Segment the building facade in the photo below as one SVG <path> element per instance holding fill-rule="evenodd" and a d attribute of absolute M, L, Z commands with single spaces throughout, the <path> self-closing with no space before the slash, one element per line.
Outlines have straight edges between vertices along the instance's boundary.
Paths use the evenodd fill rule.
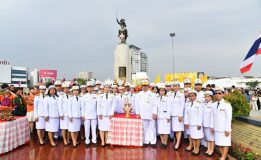
<path fill-rule="evenodd" d="M 28 86 L 27 82 L 28 78 L 28 72 L 26 67 L 22 67 L 12 66 L 11 69 L 11 84 L 17 86 L 23 87 L 27 87 Z"/>
<path fill-rule="evenodd" d="M 146 72 L 147 74 L 148 70 L 148 57 L 146 53 L 142 52 L 141 48 L 138 47 L 134 45 L 130 45 L 129 47 L 129 51 L 131 55 L 131 71 L 132 69 L 131 73 L 134 74 L 140 72 Z"/>

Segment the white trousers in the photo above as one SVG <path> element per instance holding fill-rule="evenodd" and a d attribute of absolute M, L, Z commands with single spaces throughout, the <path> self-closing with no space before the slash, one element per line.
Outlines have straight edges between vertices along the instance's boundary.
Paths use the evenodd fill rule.
<path fill-rule="evenodd" d="M 255 100 L 254 102 L 252 99 L 251 104 L 253 110 L 258 110 L 257 101 Z"/>
<path fill-rule="evenodd" d="M 85 119 L 84 123 L 85 133 L 86 138 L 85 143 L 85 144 L 89 144 L 90 142 L 90 131 L 91 129 L 92 137 L 92 143 L 97 143 L 97 137 L 96 133 L 97 125 L 98 121 L 97 123 L 97 119 Z"/>
<path fill-rule="evenodd" d="M 149 120 L 143 119 L 142 122 L 143 120 L 144 136 L 144 143 L 147 144 L 156 144 L 156 125 L 155 120 Z"/>

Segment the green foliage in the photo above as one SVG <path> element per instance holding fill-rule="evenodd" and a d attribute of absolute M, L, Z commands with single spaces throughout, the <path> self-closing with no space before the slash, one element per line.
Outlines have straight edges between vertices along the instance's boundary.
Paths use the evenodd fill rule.
<path fill-rule="evenodd" d="M 45 84 L 47 88 L 51 85 L 52 85 L 52 82 L 46 82 Z"/>
<path fill-rule="evenodd" d="M 239 144 L 232 142 L 232 145 L 229 151 L 230 154 L 234 157 L 239 160 L 260 160 L 261 158 L 260 153 L 254 153 L 250 148 L 246 148 L 244 147 L 240 144 Z"/>
<path fill-rule="evenodd" d="M 249 88 L 253 90 L 254 89 L 257 87 L 260 82 L 256 81 L 251 81 L 253 82 L 247 82 L 246 85 L 250 87 Z"/>
<path fill-rule="evenodd" d="M 81 78 L 77 78 L 76 81 L 77 81 L 79 85 L 84 85 L 85 84 L 85 80 Z"/>
<path fill-rule="evenodd" d="M 243 94 L 239 91 L 235 91 L 231 93 L 230 93 L 224 97 L 224 99 L 230 102 L 232 106 L 233 110 L 233 119 L 237 116 L 245 116 L 245 117 L 249 116 L 250 111 L 251 109 L 250 110 L 250 105 L 247 100 L 244 94 Z"/>

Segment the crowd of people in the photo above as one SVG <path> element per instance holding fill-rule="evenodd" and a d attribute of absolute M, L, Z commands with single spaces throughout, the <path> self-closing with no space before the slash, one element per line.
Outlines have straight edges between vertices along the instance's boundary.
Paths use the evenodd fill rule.
<path fill-rule="evenodd" d="M 257 111 L 257 110 L 261 110 L 261 92 L 260 88 L 257 88 L 257 89 L 247 92 L 248 98 L 249 101 L 251 105 L 251 109 Z"/>
<path fill-rule="evenodd" d="M 108 136 L 110 121 L 114 114 L 119 113 L 125 113 L 123 107 L 126 102 L 130 103 L 132 107 L 132 113 L 143 121 L 144 137 L 143 147 L 150 145 L 157 148 L 157 135 L 159 135 L 161 143 L 160 148 L 166 149 L 170 138 L 175 140 L 173 150 L 179 150 L 182 145 L 182 138 L 188 138 L 188 144 L 185 150 L 196 156 L 200 154 L 200 145 L 207 147 L 205 155 L 209 157 L 213 156 L 215 145 L 219 146 L 222 160 L 227 158 L 228 149 L 231 144 L 231 133 L 232 107 L 230 103 L 223 98 L 227 91 L 214 85 L 207 85 L 204 89 L 202 81 L 197 78 L 193 85 L 190 79 L 186 78 L 183 83 L 185 88 L 181 88 L 181 83 L 177 81 L 164 83 L 150 84 L 148 80 L 143 80 L 139 86 L 132 85 L 128 83 L 120 84 L 115 81 L 113 84 L 99 81 L 89 81 L 83 85 L 72 85 L 66 81 L 62 82 L 58 80 L 52 85 L 48 86 L 42 84 L 30 89 L 29 93 L 25 95 L 22 89 L 18 87 L 3 85 L 4 94 L 0 96 L 1 105 L 6 106 L 14 107 L 13 115 L 27 116 L 30 126 L 31 134 L 36 126 L 39 145 L 45 145 L 45 141 L 44 137 L 46 132 L 51 146 L 53 147 L 57 146 L 55 139 L 61 136 L 65 146 L 71 145 L 76 148 L 78 144 L 78 139 L 85 139 L 85 146 L 89 147 L 91 143 L 96 146 L 98 146 L 97 142 L 98 136 L 102 147 L 106 147 L 109 143 Z"/>

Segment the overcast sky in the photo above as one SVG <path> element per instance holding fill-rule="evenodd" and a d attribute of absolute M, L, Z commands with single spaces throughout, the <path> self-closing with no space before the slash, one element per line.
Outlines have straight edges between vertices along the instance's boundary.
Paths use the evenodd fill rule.
<path fill-rule="evenodd" d="M 80 71 L 92 71 L 98 79 L 113 78 L 114 49 L 119 41 L 117 35 L 118 26 L 115 19 L 117 9 L 119 18 L 125 18 L 129 35 L 126 43 L 136 45 L 149 55 L 149 76 L 153 79 L 159 72 L 162 76 L 166 73 L 172 72 L 172 60 L 170 31 L 177 33 L 174 39 L 175 71 L 182 72 L 202 71 L 215 76 L 240 76 L 239 67 L 249 49 L 261 32 L 261 0 L 187 0 L 183 1 L 175 0 L 154 1 L 150 0 L 135 0 L 127 1 L 119 0 L 115 1 L 111 0 L 33 0 L 0 0 L 0 59 L 6 59 L 16 66 L 25 66 L 29 68 L 48 69 L 57 69 L 59 77 L 73 78 Z M 261 76 L 261 56 L 256 58 L 252 70 L 246 75 Z"/>

